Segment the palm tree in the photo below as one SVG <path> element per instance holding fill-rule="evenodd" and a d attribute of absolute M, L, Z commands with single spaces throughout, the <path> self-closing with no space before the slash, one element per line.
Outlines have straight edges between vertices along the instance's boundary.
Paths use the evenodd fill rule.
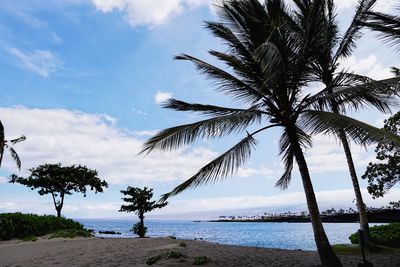
<path fill-rule="evenodd" d="M 25 140 L 27 138 L 24 136 L 22 136 L 16 139 L 10 140 L 5 140 L 4 127 L 1 121 L 0 122 L 0 168 L 1 166 L 1 165 L 5 149 L 9 149 L 10 153 L 16 164 L 19 170 L 21 169 L 21 162 L 19 157 L 17 153 L 10 144 L 10 143 L 14 145 L 15 144 Z"/>
<path fill-rule="evenodd" d="M 233 108 L 184 102 L 172 98 L 162 106 L 170 109 L 200 113 L 207 116 L 204 120 L 170 128 L 161 131 L 145 143 L 142 153 L 149 153 L 155 149 L 170 151 L 192 143 L 201 138 L 219 138 L 234 133 L 246 132 L 243 139 L 221 155 L 202 168 L 190 178 L 162 197 L 161 202 L 188 189 L 215 182 L 233 174 L 247 161 L 257 144 L 256 135 L 269 129 L 278 127 L 283 129 L 279 144 L 285 167 L 284 175 L 275 183 L 282 188 L 288 188 L 295 160 L 301 175 L 316 244 L 323 266 L 343 266 L 331 247 L 322 224 L 312 183 L 303 150 L 311 146 L 311 134 L 333 134 L 343 131 L 357 143 L 366 144 L 388 139 L 400 142 L 399 138 L 369 125 L 343 115 L 326 111 L 316 110 L 315 106 L 328 105 L 331 100 L 337 101 L 339 107 L 349 104 L 356 107 L 363 103 L 365 94 L 381 105 L 387 106 L 388 98 L 367 90 L 362 96 L 359 91 L 349 88 L 343 88 L 332 93 L 326 90 L 313 95 L 305 95 L 304 89 L 309 83 L 314 81 L 313 66 L 313 47 L 320 35 L 313 33 L 315 27 L 304 27 L 301 35 L 292 29 L 300 26 L 281 0 L 267 0 L 263 5 L 257 0 L 232 0 L 219 2 L 219 12 L 220 22 L 207 22 L 206 26 L 215 36 L 220 38 L 228 47 L 227 52 L 212 51 L 208 52 L 231 69 L 225 70 L 186 54 L 179 55 L 175 59 L 190 61 L 200 70 L 219 85 L 217 89 L 236 100 L 238 106 Z M 308 24 L 320 23 L 320 18 L 312 15 Z M 260 129 L 250 132 L 245 130 L 251 125 L 258 125 Z M 305 43 L 304 36 L 309 36 Z"/>
<path fill-rule="evenodd" d="M 362 23 L 366 21 L 367 15 L 377 0 L 360 0 L 356 9 L 355 14 L 351 23 L 343 36 L 339 36 L 338 25 L 336 18 L 336 8 L 333 0 L 316 0 L 312 1 L 304 0 L 295 0 L 294 3 L 299 11 L 296 16 L 297 19 L 301 25 L 306 25 L 312 15 L 321 17 L 321 22 L 315 26 L 315 32 L 320 35 L 319 41 L 316 45 L 315 52 L 315 62 L 313 69 L 317 79 L 325 85 L 325 91 L 331 93 L 344 87 L 353 87 L 354 90 L 360 91 L 367 90 L 369 94 L 373 90 L 376 94 L 387 93 L 389 97 L 393 91 L 390 87 L 391 83 L 398 81 L 394 80 L 375 82 L 367 77 L 343 71 L 339 71 L 340 61 L 349 57 L 356 46 L 356 42 L 361 36 L 360 32 Z M 370 234 L 365 204 L 364 204 L 352 155 L 348 139 L 344 130 L 337 131 L 337 136 L 343 146 L 355 194 L 360 220 L 360 226 L 363 232 L 368 245 L 372 246 L 370 240 Z M 344 105 L 340 106 L 333 100 L 326 106 L 320 106 L 320 110 L 327 110 L 337 114 L 345 114 L 347 107 Z M 379 102 L 370 101 L 366 98 L 365 104 L 373 105 L 379 110 L 385 112 L 391 112 L 387 105 L 383 105 Z M 295 28 L 300 35 L 303 30 L 302 28 Z"/>

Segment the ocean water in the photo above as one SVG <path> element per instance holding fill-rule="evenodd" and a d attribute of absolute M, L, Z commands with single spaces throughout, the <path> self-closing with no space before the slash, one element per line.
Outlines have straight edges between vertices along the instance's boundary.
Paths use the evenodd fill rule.
<path fill-rule="evenodd" d="M 223 244 L 262 247 L 272 248 L 291 249 L 316 250 L 314 241 L 312 228 L 310 223 L 273 223 L 239 222 L 204 222 L 182 221 L 145 221 L 148 231 L 147 235 L 151 237 L 159 237 L 174 236 L 180 239 L 185 239 L 189 240 L 198 239 Z M 136 221 L 120 220 L 110 220 L 78 219 L 86 228 L 93 229 L 97 232 L 102 231 L 110 230 L 121 233 L 121 235 L 102 235 L 96 234 L 96 236 L 107 237 L 113 238 L 118 237 L 131 238 L 135 236 L 130 230 Z M 348 237 L 359 229 L 359 223 L 324 223 L 324 227 L 326 231 L 331 244 L 350 244 Z M 371 226 L 376 225 L 380 224 L 371 224 Z"/>

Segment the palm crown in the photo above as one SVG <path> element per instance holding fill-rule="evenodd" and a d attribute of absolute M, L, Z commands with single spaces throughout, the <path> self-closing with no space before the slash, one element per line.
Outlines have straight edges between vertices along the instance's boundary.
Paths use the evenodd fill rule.
<path fill-rule="evenodd" d="M 251 124 L 263 125 L 259 130 L 249 133 L 237 144 L 201 169 L 189 179 L 164 196 L 163 200 L 186 189 L 213 182 L 232 174 L 246 162 L 257 143 L 255 135 L 270 128 L 280 127 L 284 129 L 279 143 L 285 166 L 284 175 L 278 180 L 277 185 L 286 188 L 290 180 L 294 156 L 294 148 L 291 142 L 296 139 L 302 148 L 311 146 L 311 134 L 344 132 L 357 143 L 366 144 L 393 137 L 372 126 L 348 117 L 322 110 L 334 101 L 340 109 L 349 106 L 356 108 L 366 103 L 388 110 L 391 98 L 376 89 L 372 82 L 368 85 L 352 87 L 343 86 L 333 91 L 326 89 L 313 95 L 304 95 L 304 87 L 315 80 L 313 54 L 312 46 L 317 40 L 303 38 L 311 35 L 316 29 L 311 27 L 303 29 L 301 33 L 292 31 L 293 27 L 300 27 L 296 18 L 291 17 L 282 1 L 267 1 L 265 7 L 256 0 L 249 1 L 224 1 L 220 3 L 219 13 L 222 22 L 207 22 L 206 27 L 216 36 L 222 39 L 228 46 L 227 52 L 209 51 L 209 53 L 227 65 L 231 71 L 221 69 L 194 57 L 184 54 L 175 58 L 190 61 L 203 73 L 218 83 L 218 90 L 245 104 L 249 108 L 231 108 L 190 103 L 172 99 L 164 103 L 163 107 L 180 111 L 192 111 L 208 116 L 204 120 L 163 130 L 147 141 L 142 152 L 149 152 L 155 149 L 170 150 L 189 144 L 201 138 L 209 138 L 222 137 L 231 133 L 243 132 Z M 319 18 L 315 16 L 310 23 L 318 23 Z"/>
<path fill-rule="evenodd" d="M 18 138 L 10 140 L 5 140 L 4 127 L 1 121 L 0 122 L 0 166 L 1 166 L 3 158 L 4 152 L 7 148 L 8 149 L 17 166 L 20 171 L 21 167 L 21 161 L 18 154 L 17 153 L 11 145 L 24 141 L 26 139 L 25 135 Z"/>
<path fill-rule="evenodd" d="M 202 168 L 190 178 L 162 197 L 161 202 L 187 189 L 214 182 L 233 174 L 247 161 L 258 142 L 254 135 L 272 128 L 279 127 L 283 129 L 279 145 L 285 168 L 283 175 L 276 183 L 277 187 L 286 188 L 290 182 L 294 161 L 298 165 L 302 180 L 315 239 L 321 262 L 325 266 L 342 266 L 330 245 L 322 224 L 315 195 L 304 154 L 303 149 L 311 146 L 311 136 L 315 134 L 333 134 L 337 136 L 341 134 L 357 143 L 365 145 L 374 142 L 389 140 L 400 142 L 400 138 L 362 122 L 332 111 L 332 102 L 338 111 L 343 111 L 347 108 L 359 108 L 366 105 L 372 105 L 381 110 L 389 110 L 392 101 L 389 95 L 394 89 L 390 82 L 376 82 L 350 74 L 338 75 L 335 79 L 348 81 L 344 83 L 335 82 L 335 87 L 330 86 L 315 94 L 306 94 L 306 88 L 312 82 L 320 80 L 318 69 L 318 52 L 326 38 L 321 32 L 326 23 L 326 17 L 320 15 L 326 1 L 294 1 L 304 5 L 305 9 L 292 12 L 285 6 L 282 0 L 267 0 L 263 5 L 257 0 L 233 0 L 218 2 L 220 22 L 207 22 L 206 27 L 229 47 L 226 52 L 211 50 L 210 54 L 226 65 L 226 70 L 186 54 L 179 55 L 175 59 L 190 61 L 200 71 L 218 84 L 217 89 L 242 104 L 233 108 L 199 104 L 170 99 L 163 106 L 170 109 L 195 112 L 207 116 L 203 120 L 166 129 L 160 132 L 146 142 L 142 153 L 149 153 L 155 149 L 172 150 L 192 143 L 200 138 L 218 138 L 233 133 L 245 132 L 245 136 L 234 146 Z M 259 129 L 251 132 L 246 131 L 250 125 L 258 125 Z M 358 82 L 349 86 L 351 80 Z M 351 47 L 351 38 L 347 44 Z M 308 12 L 307 17 L 301 17 Z M 345 46 L 341 50 L 346 51 Z"/>

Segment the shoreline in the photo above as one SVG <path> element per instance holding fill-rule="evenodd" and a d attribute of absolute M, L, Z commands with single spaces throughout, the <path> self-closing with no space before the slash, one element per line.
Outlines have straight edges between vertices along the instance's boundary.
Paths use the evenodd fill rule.
<path fill-rule="evenodd" d="M 154 266 L 190 266 L 196 258 L 204 256 L 211 261 L 203 266 L 319 266 L 319 260 L 317 251 L 275 249 L 243 246 L 225 245 L 205 241 L 183 240 L 168 238 L 101 238 L 97 237 L 68 239 L 58 238 L 49 240 L 43 237 L 33 243 L 14 240 L 0 242 L 0 262 L 5 266 L 127 266 L 147 266 L 146 261 L 150 258 L 173 251 L 186 256 L 179 259 L 163 257 Z M 377 266 L 400 266 L 400 254 L 398 250 L 391 254 L 378 254 L 368 255 L 367 259 L 371 261 Z M 349 255 L 339 254 L 344 266 L 356 266 L 361 259 L 361 255 Z"/>

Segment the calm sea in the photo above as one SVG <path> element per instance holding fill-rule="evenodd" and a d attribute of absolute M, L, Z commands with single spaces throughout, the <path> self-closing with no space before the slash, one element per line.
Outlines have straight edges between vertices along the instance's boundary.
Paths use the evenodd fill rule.
<path fill-rule="evenodd" d="M 316 250 L 314 241 L 312 228 L 310 223 L 261 223 L 235 222 L 229 223 L 213 222 L 173 221 L 144 221 L 148 229 L 148 236 L 153 237 L 159 237 L 174 236 L 180 239 L 201 239 L 212 242 L 224 244 L 262 247 L 288 249 Z M 131 238 L 135 236 L 129 231 L 135 222 L 124 220 L 110 220 L 78 219 L 87 228 L 97 231 L 111 230 L 122 233 L 119 235 L 96 235 L 106 237 L 118 237 Z M 357 231 L 359 224 L 355 223 L 325 223 L 324 226 L 331 244 L 349 244 L 349 235 Z M 377 224 L 370 224 L 372 226 Z"/>

